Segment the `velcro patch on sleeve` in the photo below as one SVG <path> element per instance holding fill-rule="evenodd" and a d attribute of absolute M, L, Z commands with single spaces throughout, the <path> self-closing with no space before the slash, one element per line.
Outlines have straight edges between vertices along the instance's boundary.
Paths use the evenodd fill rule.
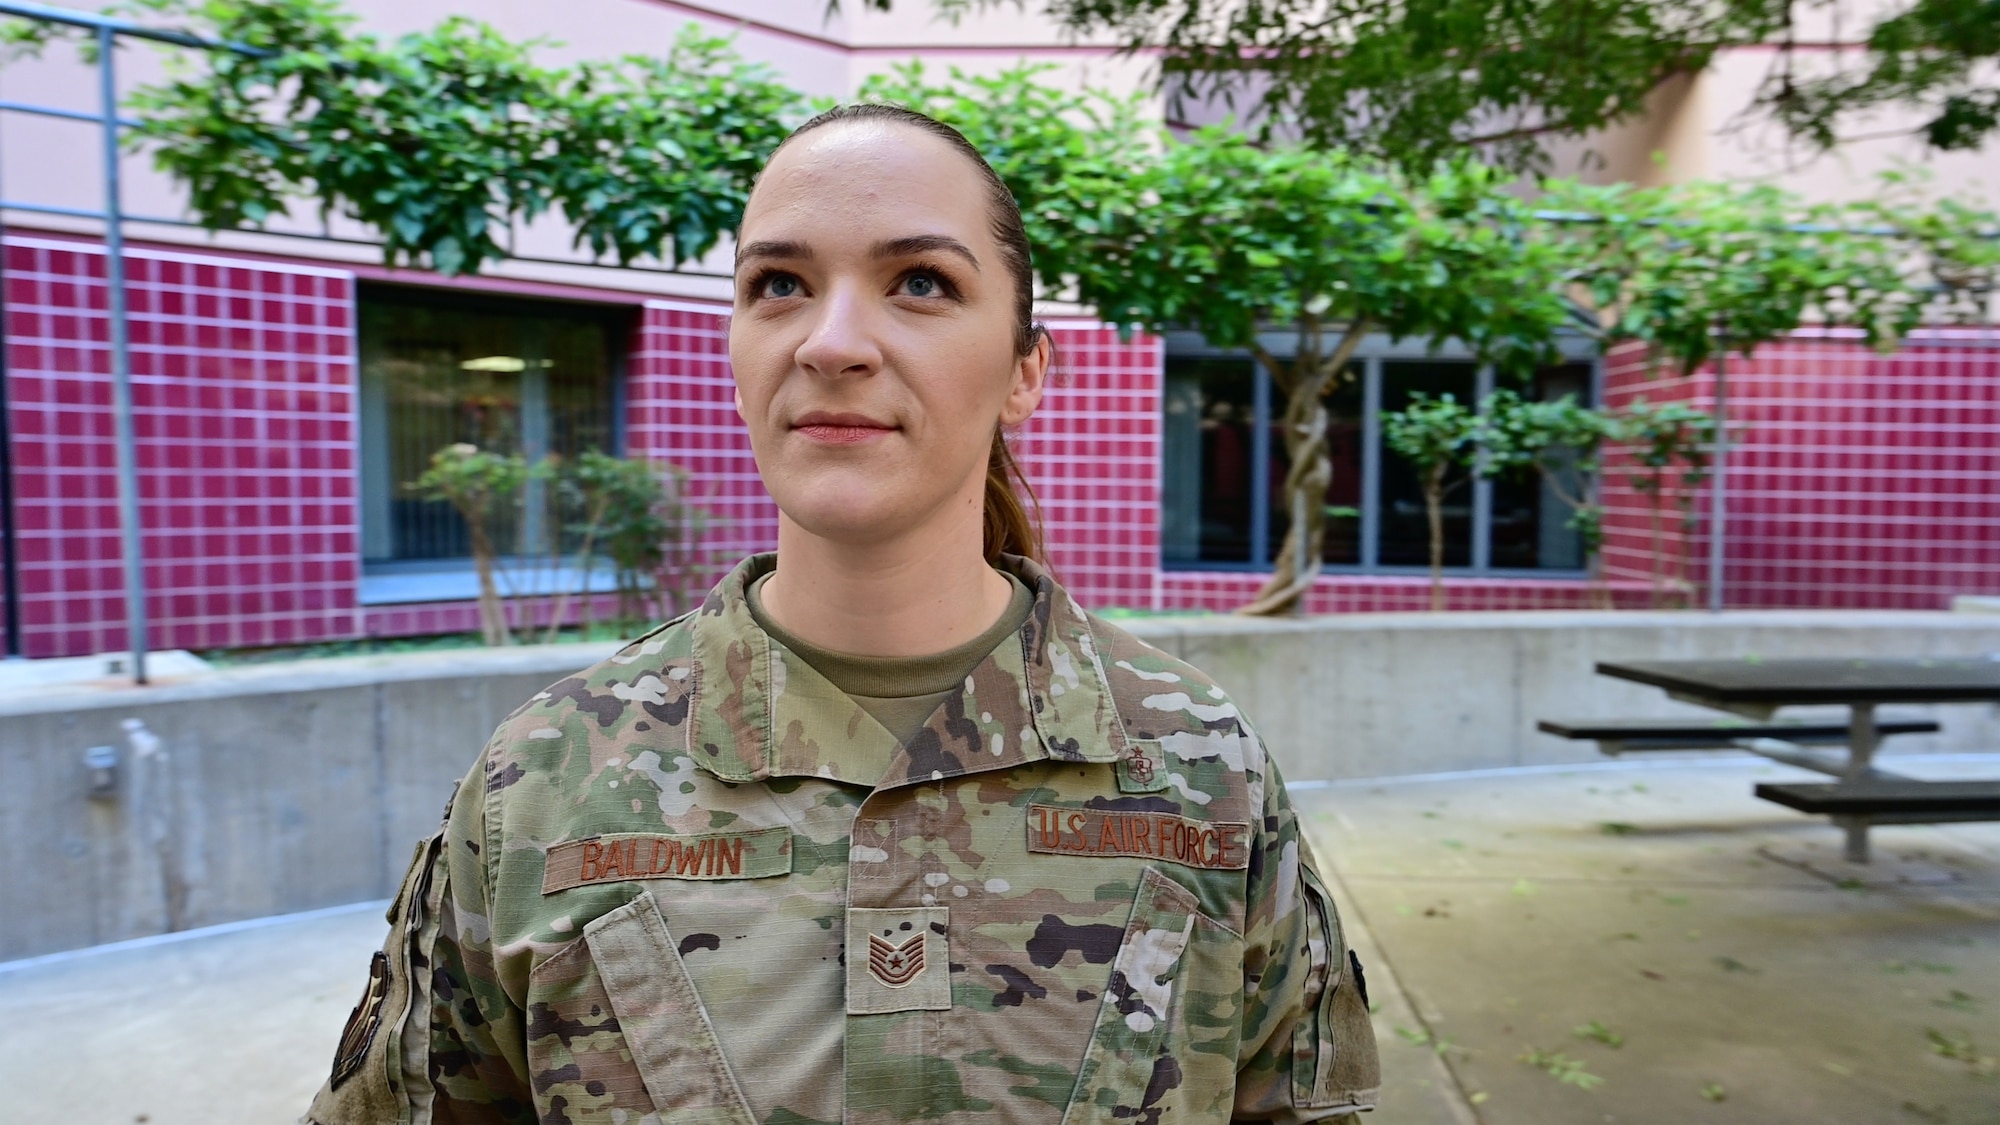
<path fill-rule="evenodd" d="M 544 895 L 586 884 L 657 879 L 720 880 L 766 878 L 790 874 L 792 867 L 792 833 L 783 826 L 754 831 L 682 835 L 646 834 L 611 834 L 554 845 L 547 850 L 542 890 Z"/>
<path fill-rule="evenodd" d="M 1031 804 L 1026 828 L 1028 849 L 1034 853 L 1088 856 L 1121 856 L 1159 860 L 1202 869 L 1245 869 L 1248 865 L 1249 824 L 1240 822 L 1209 822 L 1173 815 L 1085 809 Z"/>

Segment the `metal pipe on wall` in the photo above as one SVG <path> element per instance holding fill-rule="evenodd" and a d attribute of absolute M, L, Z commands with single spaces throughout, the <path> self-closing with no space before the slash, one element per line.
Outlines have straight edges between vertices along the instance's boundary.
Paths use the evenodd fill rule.
<path fill-rule="evenodd" d="M 19 558 L 16 523 L 14 514 L 11 411 L 8 390 L 9 371 L 6 329 L 7 317 L 5 293 L 4 237 L 0 237 L 0 575 L 4 575 L 4 587 L 0 589 L 0 598 L 4 598 L 4 618 L 0 623 L 6 634 L 5 657 L 12 659 L 24 658 L 25 646 L 21 637 Z M 0 226 L 0 235 L 4 235 L 4 226 Z"/>
<path fill-rule="evenodd" d="M 18 536 L 13 497 L 12 425 L 9 392 L 9 349 L 7 333 L 7 318 L 4 224 L 0 224 L 0 583 L 0 598 L 4 598 L 4 617 L 0 623 L 6 634 L 5 657 L 9 659 L 25 658 L 25 645 L 20 634 L 21 621 Z"/>
<path fill-rule="evenodd" d="M 134 683 L 145 684 L 148 628 L 139 503 L 123 238 L 120 172 L 120 136 L 115 63 L 116 33 L 109 25 L 96 28 L 101 100 L 106 228 L 106 275 L 116 451 L 117 490 L 129 645 Z"/>
<path fill-rule="evenodd" d="M 1712 456 L 1710 540 L 1708 567 L 1708 608 L 1717 614 L 1723 610 L 1726 598 L 1724 567 L 1726 558 L 1725 541 L 1728 493 L 1726 476 L 1728 447 L 1727 414 L 1727 372 L 1726 367 L 1727 339 L 1725 335 L 1717 351 L 1714 366 L 1714 419 L 1716 428 Z"/>

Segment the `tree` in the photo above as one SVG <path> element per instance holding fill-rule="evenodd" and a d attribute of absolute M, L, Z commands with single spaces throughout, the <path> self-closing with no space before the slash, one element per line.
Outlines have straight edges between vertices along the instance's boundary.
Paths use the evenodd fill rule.
<path fill-rule="evenodd" d="M 712 517 L 689 501 L 687 472 L 670 463 L 628 459 L 620 464 L 614 488 L 618 496 L 604 527 L 603 546 L 617 573 L 620 630 L 628 631 L 650 611 L 654 618 L 664 620 L 698 594 L 702 557 L 701 544 Z"/>
<path fill-rule="evenodd" d="M 1912 132 L 1936 149 L 1975 149 L 2000 125 L 2000 91 L 1990 64 L 2000 55 L 2000 20 L 1992 0 L 1902 0 L 1866 10 L 1866 51 L 1858 68 L 1824 73 L 1825 53 L 1797 43 L 1791 0 L 1406 0 L 1394 4 L 1341 0 L 1046 0 L 1045 10 L 1070 33 L 1109 36 L 1131 52 L 1159 55 L 1157 78 L 1170 95 L 1223 103 L 1269 135 L 1292 135 L 1417 170 L 1474 152 L 1511 170 L 1535 170 L 1544 161 L 1546 138 L 1584 135 L 1641 115 L 1651 94 L 1668 80 L 1701 72 L 1722 49 L 1776 43 L 1783 61 L 1758 96 L 1760 107 L 1808 143 L 1830 149 L 1850 119 L 1884 105 L 1909 107 L 1921 120 Z M 1000 0 L 930 0 L 948 17 L 995 5 Z M 1802 73 L 1790 64 L 1811 57 L 1816 69 Z M 887 10 L 895 0 L 860 0 L 868 7 Z"/>
<path fill-rule="evenodd" d="M 1883 208 L 1812 206 L 1773 186 L 1701 181 L 1649 189 L 1551 180 L 1540 202 L 1546 212 L 1572 218 L 1540 228 L 1562 254 L 1571 295 L 1585 313 L 1577 325 L 1609 351 L 1626 342 L 1644 345 L 1652 359 L 1691 373 L 1724 349 L 1747 356 L 1764 343 L 1787 336 L 1807 322 L 1858 327 L 1872 346 L 1891 347 L 1921 320 L 1935 297 L 1928 279 L 1915 274 L 1908 240 L 1860 232 L 1893 216 Z"/>
<path fill-rule="evenodd" d="M 1631 487 L 1647 496 L 1650 508 L 1650 537 L 1652 561 L 1651 597 L 1654 608 L 1663 605 L 1668 591 L 1673 590 L 1687 605 L 1692 603 L 1693 589 L 1687 578 L 1687 555 L 1693 532 L 1695 506 L 1701 485 L 1707 478 L 1711 465 L 1710 453 L 1719 429 L 1715 416 L 1675 401 L 1654 405 L 1640 397 L 1612 418 L 1614 440 L 1630 449 L 1637 468 L 1630 477 Z M 1678 557 L 1678 571 L 1670 581 L 1665 572 L 1664 511 L 1670 500 L 1681 510 L 1683 539 Z M 1678 481 L 1671 475 L 1678 469 Z"/>
<path fill-rule="evenodd" d="M 562 504 L 579 515 L 564 527 L 578 542 L 575 569 L 579 575 L 577 595 L 581 598 L 579 633 L 587 640 L 593 625 L 592 579 L 596 564 L 595 551 L 599 537 L 607 523 L 624 515 L 614 511 L 633 502 L 628 480 L 633 474 L 630 466 L 644 467 L 642 462 L 630 462 L 589 448 L 570 463 L 557 463 L 554 474 Z M 566 589 L 558 596 L 544 632 L 544 644 L 556 641 L 573 592 Z"/>
<path fill-rule="evenodd" d="M 1565 311 L 1557 290 L 1557 256 L 1546 243 L 1526 236 L 1529 213 L 1494 170 L 1464 163 L 1414 178 L 1379 172 L 1343 154 L 1287 144 L 1263 147 L 1216 127 L 1177 140 L 1160 134 L 1139 142 L 1133 106 L 1098 94 L 1066 94 L 1033 82 L 1033 68 L 932 86 L 914 69 L 867 88 L 864 94 L 924 109 L 957 126 L 985 152 L 1022 205 L 1044 291 L 1092 305 L 1105 320 L 1132 329 L 1194 328 L 1216 346 L 1246 348 L 1287 397 L 1282 430 L 1290 465 L 1284 491 L 1288 509 L 1304 517 L 1289 529 L 1271 579 L 1245 612 L 1282 613 L 1298 605 L 1320 568 L 1331 467 L 1324 397 L 1367 335 L 1463 340 L 1479 358 L 1518 371 L 1543 358 Z M 1294 335 L 1293 357 L 1281 361 L 1261 333 L 1270 326 Z"/>
<path fill-rule="evenodd" d="M 1787 41 L 1779 68 L 1759 98 L 1790 131 L 1825 150 L 1840 142 L 1843 124 L 1886 106 L 1914 107 L 1923 120 L 1911 131 L 1933 149 L 1945 151 L 1977 149 L 2000 127 L 2000 87 L 1992 82 L 1994 63 L 2000 60 L 2000 5 L 1991 0 L 1915 0 L 1906 7 L 1886 13 L 1867 33 L 1867 55 L 1861 67 L 1802 75 L 1794 67 L 1798 55 Z"/>
<path fill-rule="evenodd" d="M 1697 488 L 1727 449 L 1725 356 L 1744 356 L 1809 324 L 1858 328 L 1867 344 L 1886 351 L 1929 316 L 1984 305 L 1982 285 L 1990 288 L 1995 261 L 1992 213 L 1953 201 L 1917 207 L 1884 200 L 1840 207 L 1810 205 L 1771 186 L 1698 182 L 1651 189 L 1550 182 L 1541 205 L 1572 220 L 1543 228 L 1564 255 L 1571 294 L 1585 314 L 1578 323 L 1608 354 L 1629 343 L 1645 348 L 1650 366 L 1685 375 L 1712 364 L 1715 415 L 1680 404 L 1640 405 L 1613 422 L 1608 436 L 1633 447 L 1646 470 L 1632 479 L 1653 505 L 1653 602 L 1662 602 L 1666 585 L 1660 525 L 1672 468 L 1681 468 L 1674 494 L 1685 529 L 1676 581 L 1684 594 Z"/>
<path fill-rule="evenodd" d="M 1491 475 L 1531 472 L 1571 513 L 1565 525 L 1577 533 L 1583 548 L 1594 602 L 1608 608 L 1608 599 L 1602 585 L 1602 510 L 1595 492 L 1602 444 L 1616 432 L 1611 416 L 1580 404 L 1572 394 L 1548 401 L 1529 400 L 1511 389 L 1496 390 L 1482 402 L 1484 468 Z"/>
<path fill-rule="evenodd" d="M 1425 500 L 1428 528 L 1432 611 L 1441 611 L 1446 607 L 1442 572 L 1444 544 L 1442 505 L 1446 494 L 1465 483 L 1480 463 L 1483 433 L 1480 416 L 1445 393 L 1434 399 L 1419 394 L 1403 411 L 1383 413 L 1383 437 L 1390 449 L 1416 467 Z M 1454 468 L 1468 470 L 1454 479 L 1450 474 Z"/>
<path fill-rule="evenodd" d="M 128 100 L 140 120 L 130 139 L 186 189 L 194 216 L 213 230 L 263 225 L 298 202 L 357 221 L 378 234 L 386 262 L 427 264 L 444 274 L 471 272 L 507 256 L 515 225 L 555 211 L 574 228 L 576 245 L 626 264 L 649 256 L 674 265 L 700 258 L 737 225 L 755 172 L 806 110 L 805 98 L 691 23 L 660 59 L 641 56 L 545 68 L 531 58 L 539 42 L 514 43 L 484 23 L 453 17 L 430 30 L 386 42 L 353 29 L 354 19 L 331 0 L 137 0 L 127 8 L 175 18 L 206 37 L 242 45 L 252 51 L 176 52 L 168 81 L 136 90 Z M 39 49 L 51 25 L 12 24 L 7 33 L 19 49 Z"/>
<path fill-rule="evenodd" d="M 483 641 L 489 645 L 510 645 L 514 641 L 493 576 L 498 554 L 492 533 L 494 522 L 527 481 L 532 470 L 520 456 L 493 454 L 468 443 L 456 443 L 434 452 L 427 471 L 404 488 L 423 499 L 448 501 L 463 519 L 468 529 L 479 590 L 478 604 Z"/>
<path fill-rule="evenodd" d="M 1325 397 L 1365 338 L 1374 333 L 1438 344 L 1456 338 L 1479 360 L 1510 374 L 1524 372 L 1551 356 L 1554 334 L 1569 315 L 1559 293 L 1558 259 L 1546 242 L 1530 237 L 1528 208 L 1506 192 L 1502 174 L 1477 164 L 1442 165 L 1423 178 L 1376 172 L 1346 156 L 1289 144 L 1262 148 L 1218 128 L 1167 146 L 1142 183 L 1149 200 L 1146 223 L 1124 255 L 1104 255 L 1080 279 L 1079 292 L 1109 320 L 1154 328 L 1171 324 L 1197 329 L 1215 346 L 1246 348 L 1286 398 L 1281 431 L 1289 463 L 1284 496 L 1295 519 L 1275 559 L 1272 577 L 1243 613 L 1283 613 L 1298 605 L 1320 570 L 1325 524 L 1325 497 L 1332 473 Z M 1267 327 L 1290 332 L 1294 355 L 1281 361 L 1262 334 Z"/>

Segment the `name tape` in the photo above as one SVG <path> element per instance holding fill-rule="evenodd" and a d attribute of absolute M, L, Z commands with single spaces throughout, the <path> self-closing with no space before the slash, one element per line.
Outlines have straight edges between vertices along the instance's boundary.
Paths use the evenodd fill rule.
<path fill-rule="evenodd" d="M 777 877 L 790 873 L 792 866 L 792 837 L 789 828 L 777 827 L 757 831 L 692 835 L 614 834 L 557 844 L 546 850 L 542 895 L 586 884 L 654 879 L 715 880 Z"/>
<path fill-rule="evenodd" d="M 1031 804 L 1027 826 L 1028 849 L 1034 853 L 1151 858 L 1202 869 L 1246 869 L 1248 864 L 1249 823 L 1199 821 L 1175 815 L 1083 809 Z"/>

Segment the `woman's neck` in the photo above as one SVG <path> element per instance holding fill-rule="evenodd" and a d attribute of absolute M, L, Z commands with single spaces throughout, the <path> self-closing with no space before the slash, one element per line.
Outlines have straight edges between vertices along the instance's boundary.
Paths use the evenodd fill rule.
<path fill-rule="evenodd" d="M 943 652 L 976 638 L 1005 612 L 1013 594 L 1009 581 L 986 563 L 977 534 L 923 535 L 865 546 L 834 542 L 811 534 L 781 515 L 779 520 L 778 569 L 758 591 L 763 610 L 780 626 L 811 644 L 842 654 L 879 657 L 917 657 Z"/>

